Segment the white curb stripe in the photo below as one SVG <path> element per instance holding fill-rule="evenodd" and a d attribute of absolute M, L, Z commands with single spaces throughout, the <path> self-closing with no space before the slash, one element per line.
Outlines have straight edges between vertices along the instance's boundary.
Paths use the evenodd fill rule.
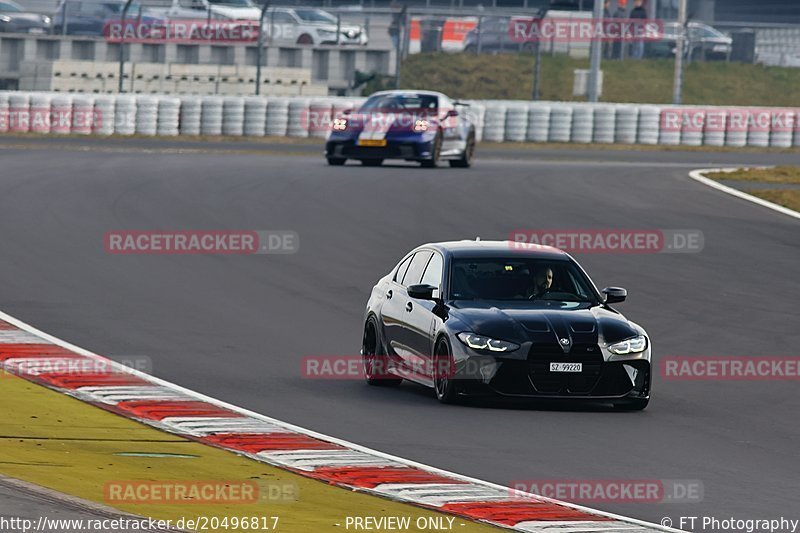
<path fill-rule="evenodd" d="M 161 420 L 161 425 L 165 426 L 171 430 L 199 437 L 217 434 L 258 434 L 287 433 L 286 429 L 273 424 L 250 418 L 223 418 L 201 417 L 168 417 Z"/>
<path fill-rule="evenodd" d="M 27 331 L 9 330 L 0 330 L 0 344 L 34 344 L 49 343 L 40 337 Z"/>
<path fill-rule="evenodd" d="M 192 398 L 181 393 L 170 389 L 166 387 L 156 386 L 109 386 L 105 387 L 81 387 L 75 390 L 73 395 L 82 399 L 114 405 L 124 401 L 147 400 L 192 400 Z"/>
<path fill-rule="evenodd" d="M 453 484 L 436 483 L 432 484 L 382 484 L 375 487 L 372 492 L 400 499 L 437 507 L 452 503 L 485 502 L 509 500 L 509 492 L 470 484 Z"/>
<path fill-rule="evenodd" d="M 652 530 L 625 522 L 613 521 L 530 521 L 517 524 L 513 529 L 533 533 L 590 533 L 616 531 L 623 531 L 627 533 L 632 533 L 647 532 Z"/>
<path fill-rule="evenodd" d="M 402 465 L 394 461 L 390 461 L 376 456 L 358 451 L 346 450 L 297 450 L 285 451 L 271 451 L 259 452 L 256 456 L 261 457 L 275 464 L 310 472 L 322 467 L 343 467 L 350 466 L 373 467 L 401 467 Z"/>

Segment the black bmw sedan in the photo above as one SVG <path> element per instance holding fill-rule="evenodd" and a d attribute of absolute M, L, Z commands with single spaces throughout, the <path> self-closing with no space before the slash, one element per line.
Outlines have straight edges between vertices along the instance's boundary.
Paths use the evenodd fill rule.
<path fill-rule="evenodd" d="M 365 378 L 370 385 L 398 386 L 404 378 L 433 388 L 439 401 L 450 404 L 465 396 L 490 394 L 505 397 L 601 400 L 621 409 L 642 410 L 649 403 L 651 376 L 651 342 L 645 330 L 609 306 L 626 300 L 626 290 L 610 286 L 599 292 L 587 274 L 569 254 L 552 247 L 501 241 L 462 241 L 425 244 L 410 252 L 374 286 L 366 308 L 362 348 Z"/>

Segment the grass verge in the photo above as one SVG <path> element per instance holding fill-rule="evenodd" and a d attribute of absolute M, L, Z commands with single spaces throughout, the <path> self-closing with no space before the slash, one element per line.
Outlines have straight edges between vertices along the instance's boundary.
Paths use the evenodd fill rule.
<path fill-rule="evenodd" d="M 786 166 L 779 166 L 768 168 L 745 168 L 730 172 L 718 172 L 706 174 L 706 177 L 716 180 L 733 180 L 753 182 L 789 184 L 800 184 L 800 167 Z"/>
<path fill-rule="evenodd" d="M 113 507 L 132 514 L 164 520 L 195 519 L 202 517 L 228 518 L 230 527 L 233 517 L 279 517 L 277 531 L 288 533 L 342 532 L 346 516 L 411 516 L 411 531 L 418 531 L 414 525 L 418 517 L 442 516 L 435 512 L 369 495 L 353 492 L 310 479 L 231 453 L 153 429 L 11 375 L 0 370 L 0 401 L 4 415 L 0 419 L 0 474 Z M 156 501 L 112 502 L 107 495 L 126 495 L 129 482 L 154 482 L 159 484 L 208 483 L 236 485 L 246 482 L 257 485 L 256 501 L 201 501 L 186 499 L 178 503 L 160 503 Z M 466 533 L 488 533 L 499 530 L 493 527 L 456 518 L 453 528 Z M 240 528 L 225 527 L 221 525 L 217 528 L 210 527 L 208 531 L 254 530 L 248 527 Z"/>
<path fill-rule="evenodd" d="M 534 55 L 530 54 L 481 54 L 422 53 L 412 55 L 402 64 L 401 79 L 402 88 L 438 90 L 456 98 L 471 99 L 515 99 L 530 100 L 532 92 Z M 709 105 L 800 106 L 800 91 L 795 90 L 800 83 L 800 69 L 736 63 L 718 62 L 694 62 L 686 66 L 683 93 L 684 104 Z M 604 79 L 602 101 L 611 102 L 656 103 L 668 104 L 672 102 L 674 62 L 668 59 L 648 59 L 644 60 L 603 60 Z M 586 100 L 572 95 L 574 69 L 588 69 L 588 59 L 573 58 L 563 55 L 551 56 L 544 54 L 541 60 L 541 99 L 546 100 Z M 377 90 L 381 87 L 371 86 L 367 89 Z"/>

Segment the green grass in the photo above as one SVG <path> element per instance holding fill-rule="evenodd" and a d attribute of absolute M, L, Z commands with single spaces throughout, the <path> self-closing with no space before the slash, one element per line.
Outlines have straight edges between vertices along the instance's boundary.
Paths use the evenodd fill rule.
<path fill-rule="evenodd" d="M 771 202 L 788 208 L 800 212 L 800 190 L 770 189 L 750 189 L 745 191 L 746 193 L 751 194 Z"/>
<path fill-rule="evenodd" d="M 406 88 L 437 90 L 456 98 L 471 99 L 531 99 L 534 56 L 530 54 L 482 54 L 423 53 L 411 55 L 402 65 L 401 87 Z M 800 106 L 800 69 L 722 62 L 695 62 L 686 67 L 682 101 L 686 104 L 711 105 L 739 105 Z M 603 61 L 604 79 L 604 93 L 601 100 L 609 102 L 672 103 L 674 61 L 666 59 Z M 585 97 L 572 97 L 573 70 L 588 67 L 588 60 L 559 56 L 543 55 L 541 69 L 541 99 L 546 100 L 585 100 Z M 368 86 L 367 93 L 382 88 L 380 82 Z M 389 86 L 389 80 L 383 80 Z"/>
<path fill-rule="evenodd" d="M 773 183 L 800 184 L 800 167 L 786 166 L 780 166 L 768 168 L 747 168 L 741 169 L 731 172 L 719 172 L 706 174 L 710 179 L 719 180 L 737 180 L 754 182 Z"/>

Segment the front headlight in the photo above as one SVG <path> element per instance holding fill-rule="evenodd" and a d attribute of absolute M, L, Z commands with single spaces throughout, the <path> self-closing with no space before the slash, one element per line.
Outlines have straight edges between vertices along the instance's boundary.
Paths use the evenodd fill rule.
<path fill-rule="evenodd" d="M 608 350 L 614 354 L 619 355 L 623 355 L 642 352 L 647 348 L 647 340 L 645 336 L 641 335 L 636 337 L 610 345 L 608 346 Z"/>
<path fill-rule="evenodd" d="M 50 24 L 51 22 L 51 21 L 50 17 L 43 15 L 41 17 L 41 21 L 45 24 Z"/>
<path fill-rule="evenodd" d="M 6 23 L 11 21 L 12 20 L 11 17 L 4 15 L 0 15 L 0 22 L 2 22 Z"/>
<path fill-rule="evenodd" d="M 494 352 L 511 352 L 518 349 L 519 345 L 505 341 L 494 339 L 468 332 L 463 332 L 458 335 L 459 340 L 467 346 L 476 350 L 486 350 Z"/>
<path fill-rule="evenodd" d="M 337 118 L 333 120 L 332 129 L 335 131 L 345 131 L 347 128 L 347 119 L 343 118 Z"/>
<path fill-rule="evenodd" d="M 413 127 L 413 131 L 417 133 L 421 133 L 427 131 L 429 127 L 429 123 L 427 120 L 421 119 L 417 119 Z"/>

